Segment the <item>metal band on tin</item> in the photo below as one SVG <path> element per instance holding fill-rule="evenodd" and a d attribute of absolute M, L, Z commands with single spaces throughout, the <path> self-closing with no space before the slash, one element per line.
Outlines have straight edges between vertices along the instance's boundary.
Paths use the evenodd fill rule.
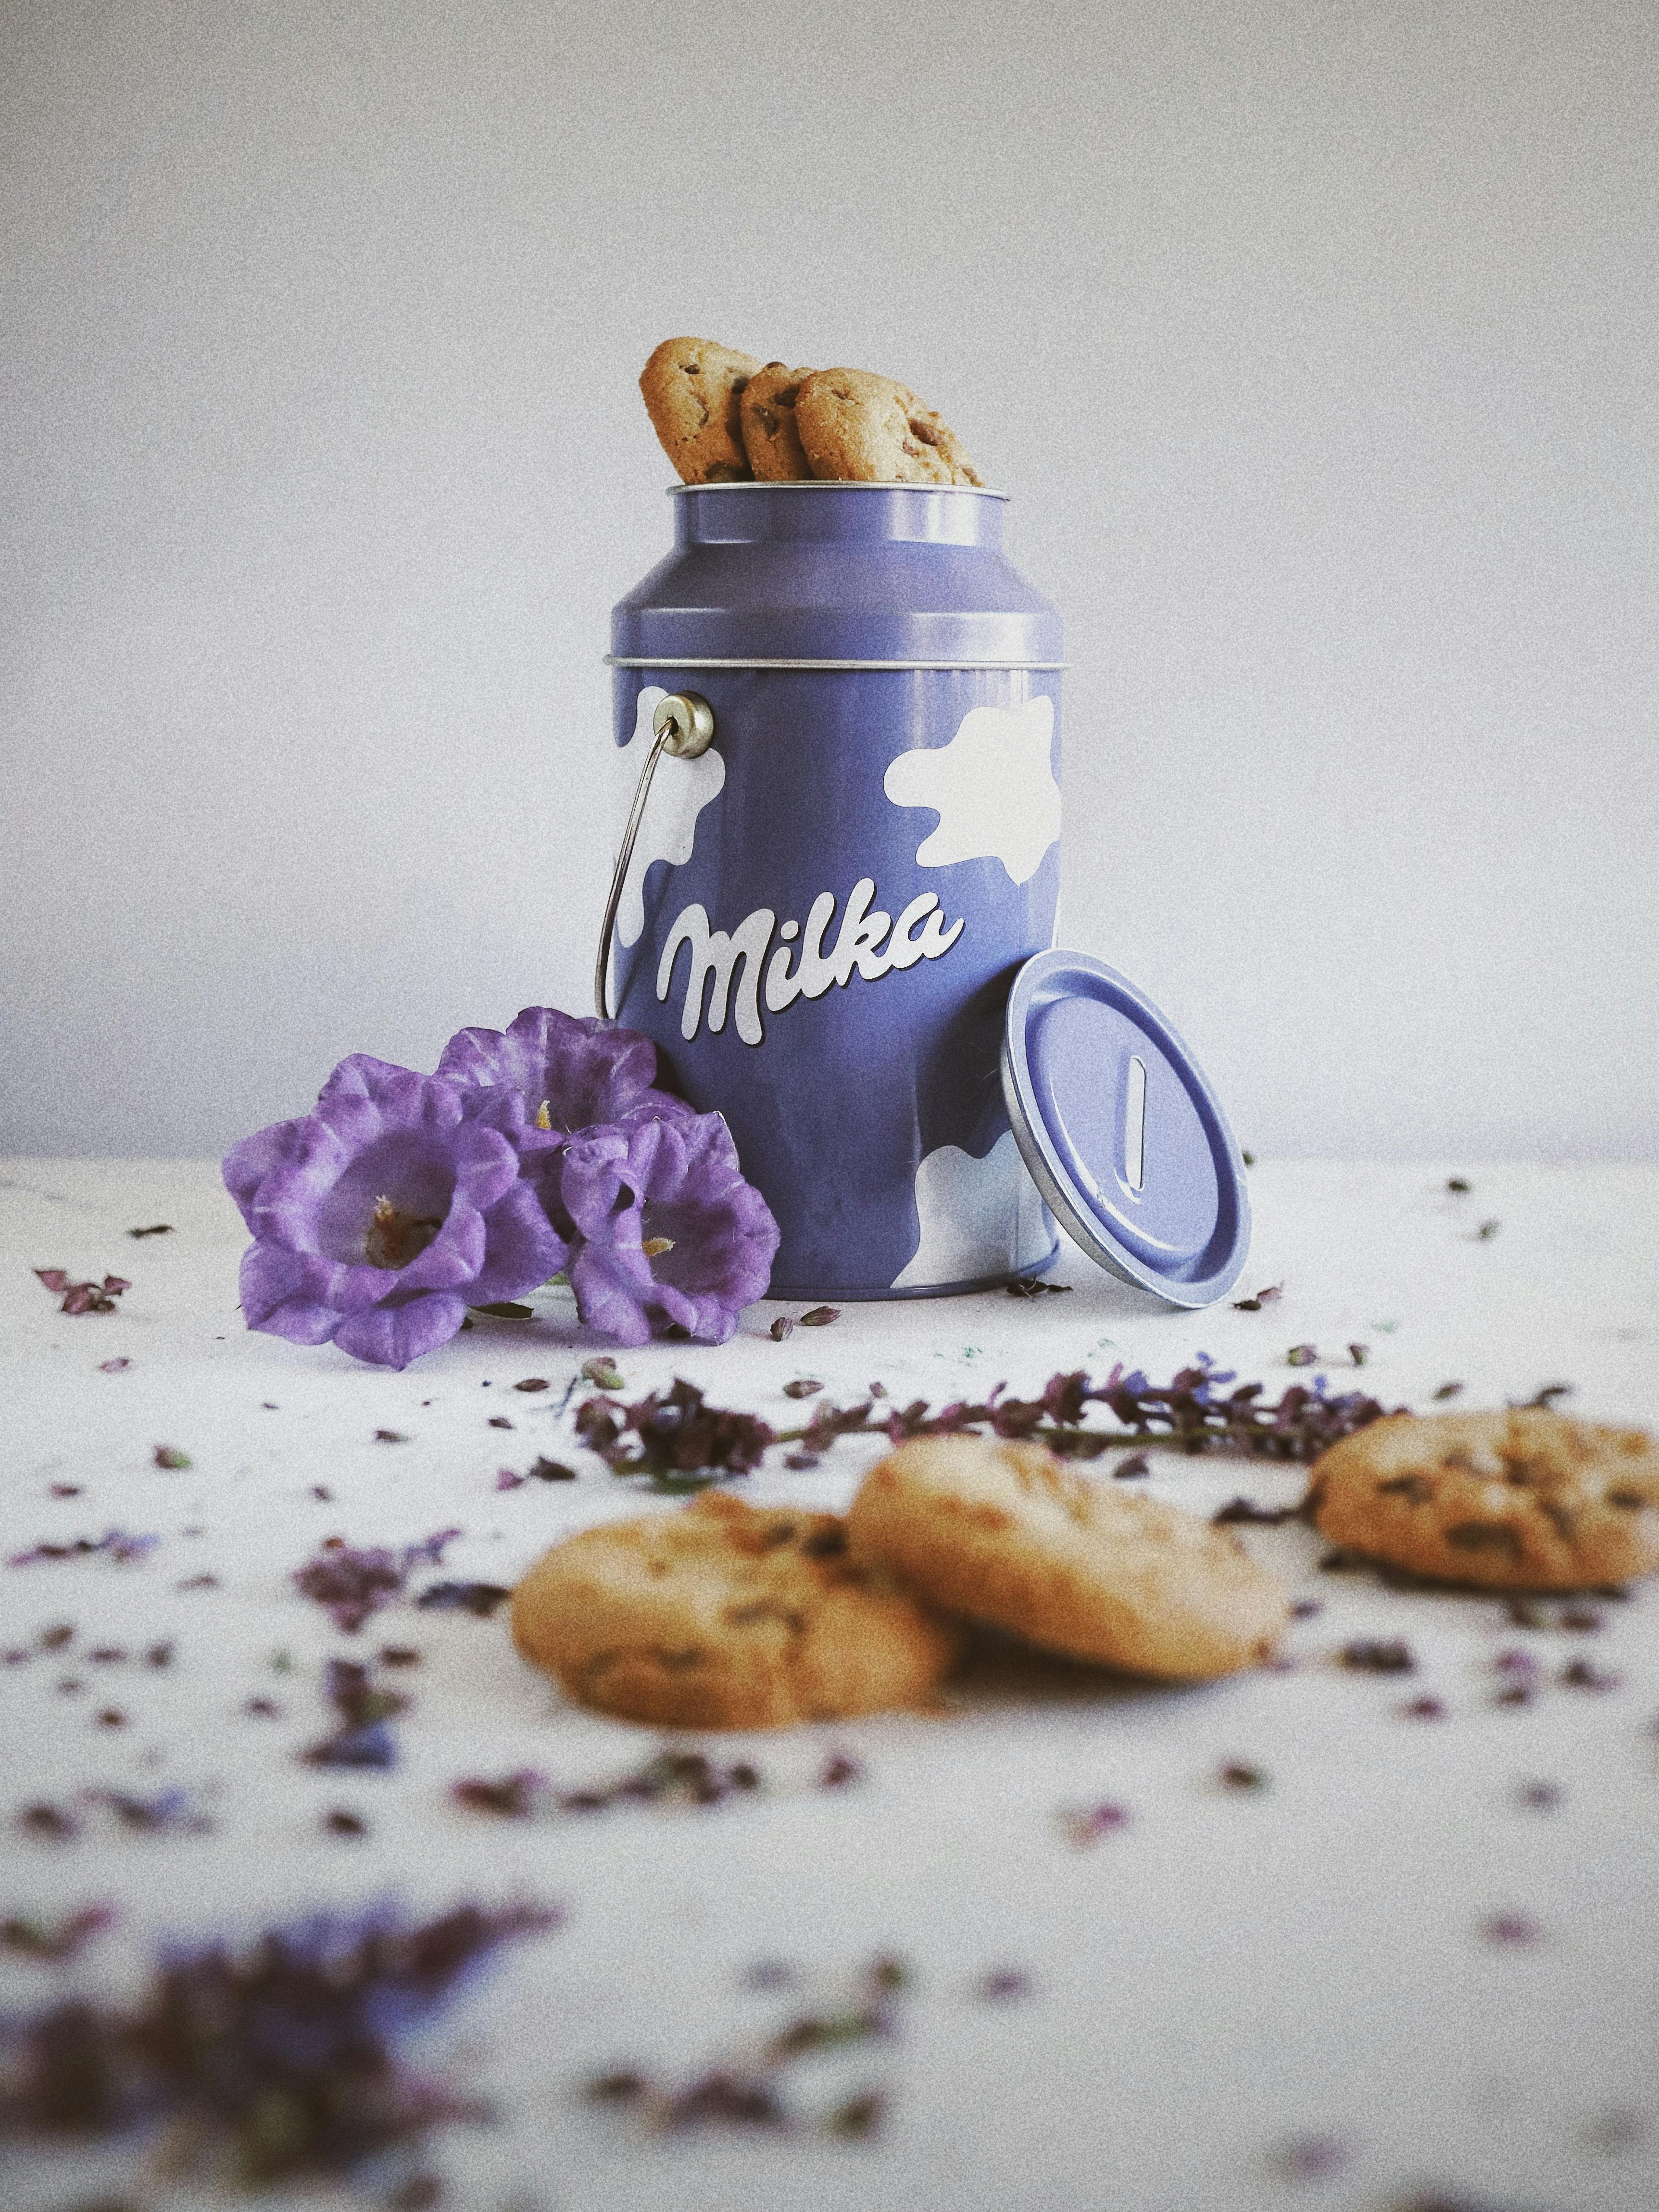
<path fill-rule="evenodd" d="M 685 659 L 664 657 L 625 657 L 605 655 L 605 665 L 623 669 L 714 671 L 792 671 L 895 672 L 937 671 L 1058 672 L 1069 666 L 1065 662 L 1014 659 L 913 659 L 873 660 L 816 659 Z"/>
<path fill-rule="evenodd" d="M 891 493 L 896 491 L 950 492 L 965 496 L 979 496 L 1007 502 L 1010 495 L 989 487 L 952 483 L 879 481 L 863 479 L 811 478 L 769 480 L 744 479 L 714 483 L 676 483 L 665 488 L 668 495 L 685 496 L 693 494 L 714 493 L 723 495 L 752 493 L 757 490 L 809 493 L 828 489 Z"/>

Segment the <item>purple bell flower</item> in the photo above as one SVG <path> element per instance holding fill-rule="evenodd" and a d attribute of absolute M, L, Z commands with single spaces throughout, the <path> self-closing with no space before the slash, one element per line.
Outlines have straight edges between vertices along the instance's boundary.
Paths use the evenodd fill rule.
<path fill-rule="evenodd" d="M 526 1153 L 554 1149 L 571 1133 L 600 1124 L 617 1124 L 642 1110 L 665 1119 L 688 1119 L 693 1110 L 684 1102 L 654 1088 L 655 1046 L 639 1032 L 603 1023 L 597 1017 L 573 1018 L 550 1007 L 524 1009 L 504 1033 L 484 1028 L 466 1028 L 452 1037 L 441 1056 L 437 1073 L 455 1082 L 486 1086 L 511 1096 L 496 1103 L 507 1108 L 513 1125 L 507 1129 Z M 506 1128 L 499 1109 L 488 1117 Z M 511 1109 L 522 1108 L 522 1120 Z"/>
<path fill-rule="evenodd" d="M 223 1163 L 224 1181 L 256 1240 L 243 1258 L 240 1285 L 247 1326 L 307 1345 L 331 1341 L 359 1359 L 399 1369 L 458 1333 L 468 1306 L 518 1298 L 565 1267 L 569 1251 L 521 1170 L 518 1147 L 488 1116 L 501 1096 L 470 1083 L 425 1076 L 357 1054 L 338 1065 L 310 1114 L 257 1133 L 235 1147 Z"/>
<path fill-rule="evenodd" d="M 720 1343 L 734 1334 L 740 1309 L 765 1293 L 781 1232 L 762 1194 L 744 1181 L 724 1117 L 709 1114 L 668 1120 L 633 1117 L 628 1126 L 590 1128 L 570 1138 L 562 1154 L 560 1195 L 578 1234 L 568 1273 L 582 1320 L 629 1346 L 643 1344 L 655 1328 L 678 1324 L 699 1340 Z"/>

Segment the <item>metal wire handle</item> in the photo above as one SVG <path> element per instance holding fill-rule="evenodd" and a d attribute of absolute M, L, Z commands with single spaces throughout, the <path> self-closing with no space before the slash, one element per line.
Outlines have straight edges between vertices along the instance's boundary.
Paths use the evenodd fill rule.
<path fill-rule="evenodd" d="M 653 715 L 653 742 L 644 763 L 621 844 L 603 921 L 594 972 L 594 1000 L 598 1016 L 605 1022 L 613 1018 L 608 1006 L 608 969 L 616 916 L 658 760 L 664 752 L 678 759 L 695 760 L 707 751 L 714 736 L 714 714 L 706 700 L 693 692 L 669 695 L 658 703 Z"/>

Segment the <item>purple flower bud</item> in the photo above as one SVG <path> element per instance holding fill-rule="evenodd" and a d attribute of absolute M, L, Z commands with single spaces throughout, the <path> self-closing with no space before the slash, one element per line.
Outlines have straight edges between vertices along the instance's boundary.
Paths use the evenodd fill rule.
<path fill-rule="evenodd" d="M 505 1033 L 482 1028 L 466 1028 L 452 1037 L 441 1057 L 437 1073 L 444 1078 L 510 1094 L 508 1114 L 522 1129 L 509 1127 L 527 1152 L 555 1149 L 569 1133 L 602 1124 L 616 1124 L 639 1109 L 663 1119 L 690 1118 L 692 1110 L 684 1102 L 654 1088 L 655 1047 L 643 1034 L 600 1022 L 596 1017 L 573 1018 L 550 1007 L 523 1009 Z M 509 1127 L 496 1110 L 495 1126 Z"/>

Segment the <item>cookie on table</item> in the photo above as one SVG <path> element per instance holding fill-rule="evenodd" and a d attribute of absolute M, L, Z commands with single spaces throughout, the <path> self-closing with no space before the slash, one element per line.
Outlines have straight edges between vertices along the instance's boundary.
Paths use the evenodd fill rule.
<path fill-rule="evenodd" d="M 549 1551 L 519 1585 L 512 1599 L 512 1635 L 523 1655 L 553 1674 L 573 1698 L 608 1714 L 661 1726 L 752 1729 L 926 1704 L 957 1655 L 958 1637 L 879 1569 L 850 1558 L 845 1522 L 835 1515 L 791 1510 L 756 1510 L 724 1493 L 707 1492 L 682 1510 L 612 1523 L 580 1533 Z"/>
<path fill-rule="evenodd" d="M 795 417 L 801 443 L 815 477 L 829 479 L 981 486 L 983 482 L 949 426 L 908 389 L 890 379 L 860 370 L 831 368 L 809 375 L 799 386 Z"/>
<path fill-rule="evenodd" d="M 756 478 L 767 481 L 810 480 L 814 473 L 802 447 L 796 422 L 796 404 L 801 382 L 814 373 L 808 368 L 790 368 L 781 362 L 769 362 L 750 377 L 740 400 L 740 427 L 744 450 Z"/>
<path fill-rule="evenodd" d="M 1051 1650 L 1138 1674 L 1180 1680 L 1220 1676 L 1267 1659 L 1290 1614 L 1286 1590 L 1230 1533 L 1164 1503 L 1122 1495 L 1079 1474 L 1039 1444 L 963 1437 L 913 1439 L 877 1463 L 851 1505 L 848 1525 L 854 1556 L 885 1565 L 931 1603 L 1010 1631 Z"/>
<path fill-rule="evenodd" d="M 1547 1410 L 1526 1408 L 1498 1413 L 1465 1412 L 1425 1416 L 1397 1414 L 1371 1424 L 1326 1450 L 1311 1469 L 1309 1502 L 1316 1525 L 1332 1542 L 1431 1578 L 1506 1589 L 1565 1590 L 1625 1582 L 1659 1567 L 1659 1449 L 1644 1430 L 1587 1425 Z"/>
<path fill-rule="evenodd" d="M 752 473 L 742 440 L 738 408 L 744 386 L 762 364 L 751 357 L 703 339 L 684 337 L 665 340 L 652 354 L 640 378 L 640 388 L 658 438 L 683 481 L 693 483 L 749 480 Z"/>

